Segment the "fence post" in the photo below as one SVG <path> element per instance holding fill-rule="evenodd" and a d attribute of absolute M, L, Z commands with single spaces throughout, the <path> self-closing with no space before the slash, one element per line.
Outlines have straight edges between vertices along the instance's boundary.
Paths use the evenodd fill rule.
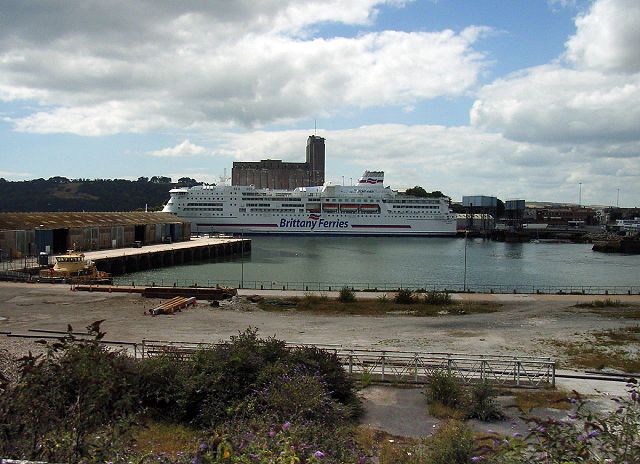
<path fill-rule="evenodd" d="M 352 375 L 353 371 L 353 353 L 352 351 L 349 355 L 349 372 L 350 376 Z"/>
<path fill-rule="evenodd" d="M 418 356 L 417 352 L 414 356 L 415 382 L 416 383 L 418 383 Z"/>
<path fill-rule="evenodd" d="M 451 375 L 451 371 L 452 361 L 450 358 L 451 355 L 448 355 L 447 365 L 447 369 L 448 375 Z"/>
<path fill-rule="evenodd" d="M 517 370 L 516 385 L 519 386 L 520 384 L 520 375 L 521 365 L 521 361 L 517 361 Z"/>
<path fill-rule="evenodd" d="M 555 362 L 552 362 L 551 366 L 552 370 L 552 387 L 555 388 L 556 386 L 555 366 Z"/>
<path fill-rule="evenodd" d="M 382 382 L 384 382 L 385 372 L 385 353 L 383 350 L 382 355 L 382 374 L 381 378 Z"/>

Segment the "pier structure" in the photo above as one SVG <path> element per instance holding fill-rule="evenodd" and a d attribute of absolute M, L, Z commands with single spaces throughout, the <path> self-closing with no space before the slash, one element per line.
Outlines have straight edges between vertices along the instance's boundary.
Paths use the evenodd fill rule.
<path fill-rule="evenodd" d="M 243 238 L 198 237 L 188 241 L 168 244 L 159 244 L 144 246 L 140 248 L 125 248 L 85 252 L 85 258 L 93 261 L 99 270 L 116 275 L 157 268 L 191 263 L 226 256 L 242 254 L 251 251 L 251 240 Z"/>

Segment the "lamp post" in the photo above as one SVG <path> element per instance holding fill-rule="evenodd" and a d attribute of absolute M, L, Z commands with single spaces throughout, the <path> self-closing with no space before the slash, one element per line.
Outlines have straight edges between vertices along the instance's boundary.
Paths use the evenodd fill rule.
<path fill-rule="evenodd" d="M 243 286 L 244 280 L 243 276 L 244 274 L 244 236 L 243 229 L 241 229 L 241 279 L 240 288 L 242 289 L 244 285 Z"/>
<path fill-rule="evenodd" d="M 464 270 L 463 287 L 463 291 L 466 292 L 466 288 L 467 268 L 467 242 L 468 230 L 465 229 L 465 233 L 464 254 Z"/>
<path fill-rule="evenodd" d="M 616 207 L 619 207 L 619 200 L 620 192 L 620 188 L 617 188 L 617 196 Z"/>

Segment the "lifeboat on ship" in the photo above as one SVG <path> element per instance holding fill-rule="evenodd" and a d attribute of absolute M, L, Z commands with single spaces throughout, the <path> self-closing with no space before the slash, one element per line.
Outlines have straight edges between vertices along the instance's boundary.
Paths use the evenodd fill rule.
<path fill-rule="evenodd" d="M 338 208 L 338 206 L 339 205 L 335 204 L 334 204 L 327 203 L 322 206 L 323 212 L 332 213 L 337 212 Z"/>
<path fill-rule="evenodd" d="M 308 203 L 306 206 L 306 212 L 311 213 L 319 213 L 321 212 L 321 208 L 320 203 Z"/>
<path fill-rule="evenodd" d="M 340 211 L 346 213 L 354 213 L 358 212 L 359 208 L 359 204 L 342 204 L 344 205 L 340 205 Z"/>
<path fill-rule="evenodd" d="M 375 204 L 364 204 L 360 205 L 360 212 L 365 213 L 379 213 L 380 209 L 379 205 Z"/>

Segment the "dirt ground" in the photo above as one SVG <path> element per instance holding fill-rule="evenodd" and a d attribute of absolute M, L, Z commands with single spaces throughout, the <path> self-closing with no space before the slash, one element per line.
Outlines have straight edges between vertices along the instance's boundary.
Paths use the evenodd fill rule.
<path fill-rule="evenodd" d="M 214 342 L 226 339 L 249 327 L 258 327 L 260 336 L 271 336 L 297 343 L 339 344 L 348 347 L 469 353 L 558 356 L 557 347 L 542 342 L 546 340 L 581 340 L 585 332 L 639 325 L 635 320 L 603 317 L 592 309 L 572 307 L 576 302 L 599 299 L 593 296 L 505 295 L 464 295 L 464 299 L 472 298 L 497 301 L 503 305 L 498 312 L 485 314 L 443 315 L 436 317 L 421 317 L 401 315 L 373 316 L 321 315 L 288 311 L 264 311 L 241 297 L 216 309 L 203 301 L 193 308 L 168 316 L 150 317 L 144 313 L 158 304 L 160 300 L 147 299 L 136 294 L 76 292 L 65 285 L 0 283 L 0 332 L 28 333 L 29 329 L 66 330 L 68 323 L 78 332 L 94 321 L 104 319 L 102 326 L 109 340 L 136 342 L 146 339 L 205 342 Z M 17 353 L 34 342 L 0 336 L 0 347 Z M 624 296 L 614 298 L 640 304 L 640 296 Z M 256 292 L 243 291 L 247 296 Z M 361 297 L 378 297 L 365 294 Z"/>

